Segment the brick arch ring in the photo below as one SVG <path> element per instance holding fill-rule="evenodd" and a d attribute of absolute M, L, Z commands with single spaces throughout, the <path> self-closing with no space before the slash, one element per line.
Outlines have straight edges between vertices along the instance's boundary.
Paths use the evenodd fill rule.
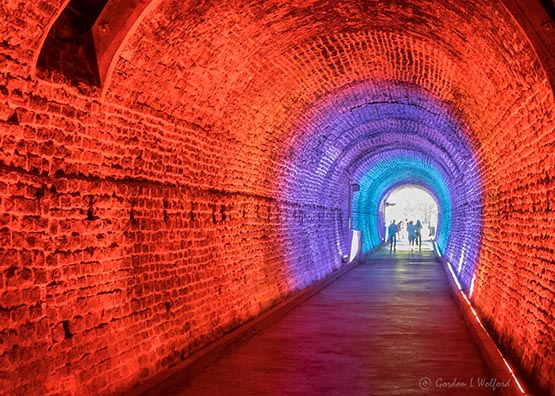
<path fill-rule="evenodd" d="M 443 255 L 452 262 L 459 262 L 464 256 L 464 264 L 459 273 L 461 283 L 468 288 L 476 268 L 480 243 L 483 204 L 481 176 L 473 147 L 463 120 L 457 119 L 448 105 L 431 93 L 413 85 L 386 81 L 368 81 L 333 92 L 310 108 L 302 123 L 295 126 L 290 143 L 282 149 L 283 156 L 288 155 L 288 166 L 281 168 L 276 176 L 278 194 L 281 200 L 300 201 L 310 205 L 329 205 L 337 208 L 337 213 L 346 213 L 348 209 L 348 182 L 353 181 L 360 185 L 360 191 L 354 194 L 352 208 L 355 227 L 362 231 L 363 252 L 376 247 L 382 242 L 378 225 L 380 201 L 393 189 L 403 184 L 417 184 L 425 187 L 438 202 L 439 214 L 437 245 Z M 296 242 L 308 247 L 316 258 L 318 251 L 334 252 L 326 266 L 338 266 L 337 259 L 349 249 L 348 215 L 336 215 L 336 230 L 319 230 L 318 234 Z M 281 230 L 285 236 L 295 227 L 285 220 Z M 356 216 L 368 212 L 370 216 Z M 380 97 L 373 96 L 375 92 L 380 92 Z"/>

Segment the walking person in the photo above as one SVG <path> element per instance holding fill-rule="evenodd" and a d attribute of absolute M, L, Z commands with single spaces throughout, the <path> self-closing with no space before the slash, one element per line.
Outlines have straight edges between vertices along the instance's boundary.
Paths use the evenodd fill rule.
<path fill-rule="evenodd" d="M 392 251 L 396 251 L 396 241 L 397 237 L 396 236 L 399 230 L 397 225 L 396 224 L 394 219 L 390 225 L 389 224 L 388 230 L 390 246 L 390 254 Z"/>
<path fill-rule="evenodd" d="M 409 246 L 411 246 L 411 252 L 413 249 L 412 247 L 414 246 L 416 238 L 416 231 L 417 233 L 416 225 L 412 222 L 414 221 L 409 221 L 407 227 L 408 236 Z"/>
<path fill-rule="evenodd" d="M 421 251 L 422 237 L 422 228 L 423 228 L 422 224 L 420 220 L 417 220 L 416 225 L 416 242 L 418 246 L 420 251 Z"/>
<path fill-rule="evenodd" d="M 401 241 L 405 239 L 405 228 L 406 224 L 402 221 L 401 220 L 398 224 L 397 222 L 398 228 L 398 239 L 401 240 Z"/>

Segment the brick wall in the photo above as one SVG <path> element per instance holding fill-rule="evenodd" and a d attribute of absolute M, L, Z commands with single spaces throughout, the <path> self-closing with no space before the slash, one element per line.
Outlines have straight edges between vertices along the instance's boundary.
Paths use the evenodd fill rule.
<path fill-rule="evenodd" d="M 0 311 L 0 394 L 50 395 L 119 394 L 186 357 L 296 291 L 337 269 L 347 246 L 345 185 L 357 161 L 372 154 L 372 149 L 349 141 L 348 126 L 333 132 L 307 129 L 306 123 L 321 112 L 320 101 L 351 85 L 365 88 L 363 93 L 353 89 L 350 95 L 388 101 L 391 95 L 382 91 L 381 81 L 409 83 L 441 100 L 465 133 L 480 169 L 483 193 L 483 237 L 466 233 L 457 248 L 480 249 L 473 300 L 498 340 L 522 372 L 555 393 L 552 230 L 553 148 L 553 94 L 528 40 L 498 3 L 457 1 L 351 2 L 223 2 L 217 6 L 186 7 L 174 0 L 161 1 L 142 22 L 119 54 L 110 85 L 98 88 L 67 83 L 64 76 L 53 72 L 46 81 L 35 76 L 35 65 L 44 35 L 64 2 L 9 0 L 0 6 L 6 22 L 0 28 Z M 423 104 L 411 95 L 403 100 L 414 105 Z M 409 133 L 401 143 L 411 144 Z M 452 161 L 461 164 L 454 150 Z"/>

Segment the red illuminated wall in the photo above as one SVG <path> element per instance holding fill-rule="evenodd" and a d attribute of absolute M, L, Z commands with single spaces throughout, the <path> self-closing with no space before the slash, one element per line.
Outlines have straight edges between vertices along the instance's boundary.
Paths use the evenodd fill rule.
<path fill-rule="evenodd" d="M 155 1 L 125 40 L 108 80 L 99 88 L 92 88 L 53 71 L 47 81 L 37 77 L 36 64 L 43 40 L 65 2 L 7 0 L 0 7 L 0 73 L 0 394 L 51 395 L 120 394 L 176 363 L 335 268 L 337 259 L 315 257 L 295 240 L 314 236 L 325 253 L 337 255 L 335 229 L 347 219 L 337 206 L 304 202 L 302 191 L 294 202 L 280 199 L 280 177 L 295 154 L 295 132 L 316 100 L 356 81 L 400 81 L 418 85 L 445 101 L 468 131 L 484 180 L 484 228 L 473 300 L 499 342 L 524 373 L 555 394 L 554 238 L 555 141 L 553 92 L 546 75 L 525 34 L 499 2 L 435 1 L 376 2 L 323 1 L 261 2 L 224 1 L 214 6 L 188 7 L 178 0 Z M 300 170 L 297 178 L 316 177 Z M 286 236 L 281 225 L 293 225 Z M 313 145 L 315 159 L 323 154 Z"/>

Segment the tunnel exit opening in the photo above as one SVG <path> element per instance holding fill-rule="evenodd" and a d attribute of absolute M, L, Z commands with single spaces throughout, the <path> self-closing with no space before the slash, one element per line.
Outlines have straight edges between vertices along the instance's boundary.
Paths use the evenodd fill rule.
<path fill-rule="evenodd" d="M 418 246 L 418 239 L 414 239 L 415 232 L 419 232 L 421 239 L 421 246 L 422 250 L 433 250 L 433 243 L 436 239 L 438 233 L 439 215 L 439 206 L 435 197 L 423 187 L 416 185 L 402 185 L 395 188 L 385 195 L 380 204 L 381 217 L 384 223 L 377 226 L 383 228 L 384 242 L 389 240 L 388 227 L 394 220 L 399 230 L 397 238 L 400 243 L 400 248 L 409 250 L 414 247 Z"/>

